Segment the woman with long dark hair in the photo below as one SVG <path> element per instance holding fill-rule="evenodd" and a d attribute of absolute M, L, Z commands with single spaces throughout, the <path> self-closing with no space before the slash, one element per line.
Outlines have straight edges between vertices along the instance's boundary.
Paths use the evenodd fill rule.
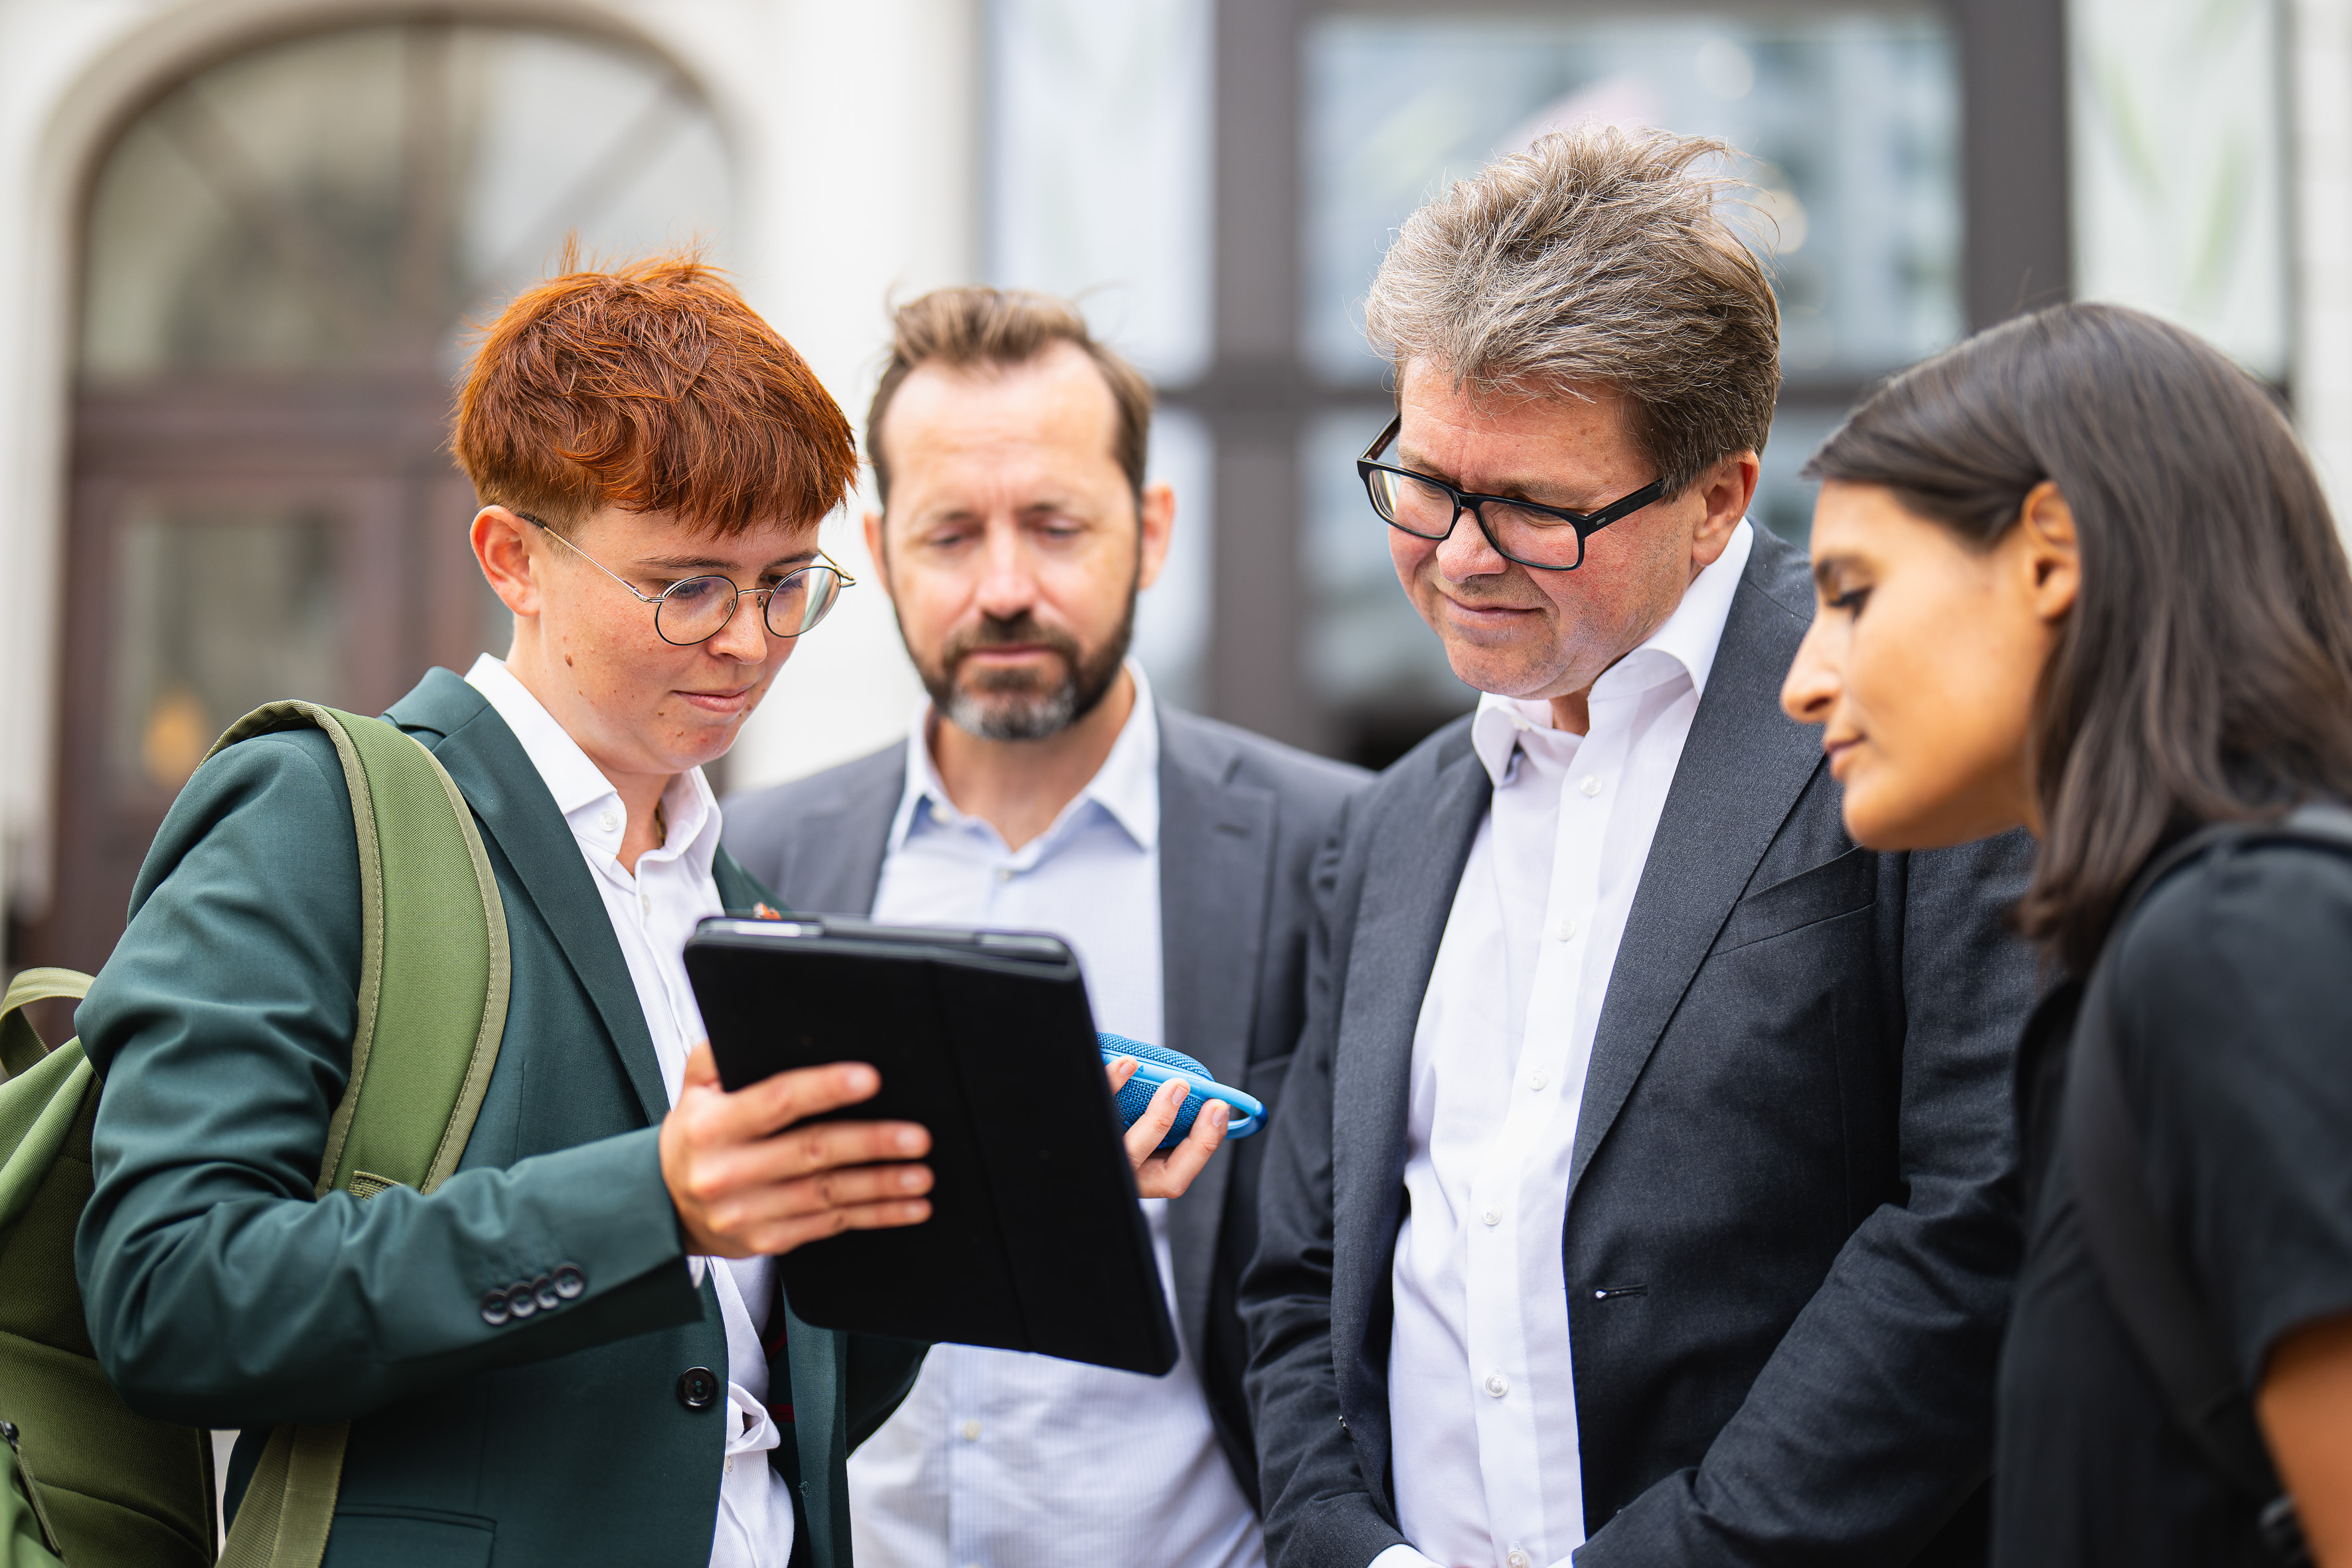
<path fill-rule="evenodd" d="M 2029 1026 L 2019 1056 L 2026 1253 L 2000 1373 L 1993 1560 L 1997 1565 L 2281 1563 L 2303 1550 L 2331 1568 L 2352 1563 L 2352 575 L 2313 470 L 2266 391 L 2193 335 L 2125 308 L 2074 304 L 1992 329 L 1889 384 L 1826 441 L 1807 471 L 1823 481 L 1811 541 L 1819 610 L 1783 691 L 1791 716 L 1821 726 L 1853 837 L 1879 850 L 1939 847 L 2025 825 L 2041 843 L 2035 876 L 2017 919 L 2048 952 L 2054 988 Z"/>

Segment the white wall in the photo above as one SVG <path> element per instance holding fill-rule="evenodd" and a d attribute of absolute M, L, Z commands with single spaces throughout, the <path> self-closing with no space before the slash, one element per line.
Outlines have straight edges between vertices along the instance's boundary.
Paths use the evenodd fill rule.
<path fill-rule="evenodd" d="M 729 245 L 747 295 L 799 347 L 854 417 L 861 416 L 883 342 L 884 297 L 967 279 L 972 268 L 976 0 L 509 0 L 502 5 L 436 4 L 431 11 L 490 20 L 580 21 L 632 33 L 671 54 L 698 80 L 728 130 L 737 158 L 740 231 Z M 404 6 L 341 0 L 0 0 L 0 886 L 24 914 L 37 914 L 48 895 L 68 411 L 79 208 L 86 179 L 115 127 L 156 87 L 243 42 L 292 27 L 382 19 Z M 736 784 L 787 777 L 867 750 L 898 730 L 918 690 L 879 592 L 858 588 L 794 660 L 739 749 Z M 827 546 L 856 574 L 864 563 L 853 519 L 828 524 Z"/>

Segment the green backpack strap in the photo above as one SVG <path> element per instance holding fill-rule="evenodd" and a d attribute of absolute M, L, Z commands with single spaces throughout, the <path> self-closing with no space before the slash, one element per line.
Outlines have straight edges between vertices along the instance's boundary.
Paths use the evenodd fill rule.
<path fill-rule="evenodd" d="M 429 1194 L 457 1170 L 494 1068 L 508 1007 L 511 963 L 502 902 L 488 858 L 463 795 L 429 750 L 393 724 L 305 702 L 287 701 L 258 708 L 226 731 L 208 756 L 253 735 L 316 727 L 332 741 L 351 795 L 361 874 L 362 948 L 350 1083 L 330 1123 L 315 1195 L 343 1189 L 362 1201 L 395 1184 Z M 330 1533 L 349 1423 L 280 1426 L 272 1432 L 228 1537 L 222 1568 L 318 1568 Z"/>

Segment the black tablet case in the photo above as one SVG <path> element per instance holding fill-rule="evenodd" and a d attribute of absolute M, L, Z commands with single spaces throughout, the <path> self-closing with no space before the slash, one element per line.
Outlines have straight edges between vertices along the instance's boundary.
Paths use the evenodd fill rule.
<path fill-rule="evenodd" d="M 1140 1212 L 1078 966 L 1063 942 L 1046 935 L 914 930 L 829 916 L 777 921 L 704 921 L 684 954 L 724 1086 L 731 1091 L 785 1069 L 853 1059 L 875 1065 L 883 1079 L 878 1095 L 834 1117 L 916 1121 L 932 1131 L 933 1215 L 922 1226 L 845 1234 L 803 1246 L 776 1260 L 793 1310 L 818 1327 L 1031 1352 L 1158 1376 L 1173 1366 L 1179 1355 L 1148 1227 Z"/>

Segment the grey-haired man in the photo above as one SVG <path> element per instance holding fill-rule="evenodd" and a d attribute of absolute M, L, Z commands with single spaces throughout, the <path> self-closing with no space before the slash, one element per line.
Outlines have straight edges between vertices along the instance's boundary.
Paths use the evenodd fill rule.
<path fill-rule="evenodd" d="M 1778 387 L 1777 310 L 1761 268 L 1718 216 L 1705 142 L 1597 131 L 1549 137 L 1442 196 L 1406 223 L 1374 286 L 1367 321 L 1397 364 L 1400 411 L 1360 467 L 1404 589 L 1482 701 L 1357 797 L 1323 862 L 1308 1022 L 1267 1157 L 1257 1259 L 1244 1287 L 1272 1560 L 1295 1565 L 1803 1564 L 1980 1562 L 1992 1366 L 2019 1240 L 2010 1201 L 2009 1049 L 2033 996 L 2032 961 L 1999 921 L 2026 869 L 2021 842 L 1906 857 L 1855 847 L 1813 737 L 1780 716 L 1776 692 L 1814 607 L 1803 554 L 1745 521 Z"/>

